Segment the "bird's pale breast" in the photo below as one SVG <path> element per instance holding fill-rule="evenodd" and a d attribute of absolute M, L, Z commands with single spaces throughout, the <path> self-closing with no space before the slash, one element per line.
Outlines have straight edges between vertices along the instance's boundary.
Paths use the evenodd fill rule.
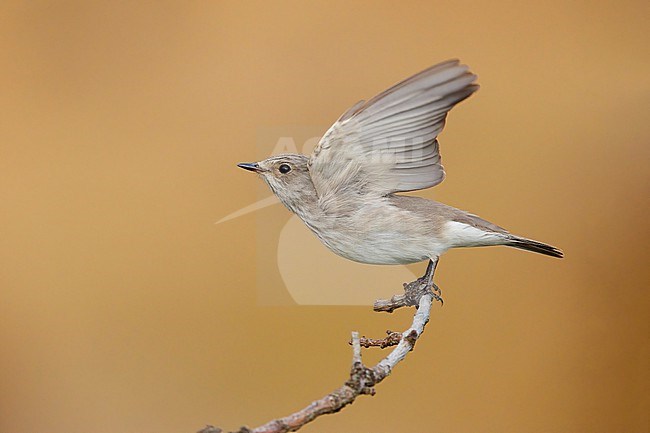
<path fill-rule="evenodd" d="M 371 264 L 407 264 L 423 261 L 440 254 L 446 250 L 443 239 L 439 238 L 431 221 L 423 220 L 413 213 L 395 206 L 385 199 L 374 201 L 345 214 L 326 216 L 316 222 L 304 221 L 327 247 L 339 255 L 354 261 Z"/>

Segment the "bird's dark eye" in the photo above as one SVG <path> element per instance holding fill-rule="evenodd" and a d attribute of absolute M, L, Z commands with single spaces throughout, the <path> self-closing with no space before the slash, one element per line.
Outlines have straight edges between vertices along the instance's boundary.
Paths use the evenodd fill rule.
<path fill-rule="evenodd" d="M 287 164 L 281 164 L 278 169 L 280 173 L 285 174 L 291 171 L 291 167 Z"/>

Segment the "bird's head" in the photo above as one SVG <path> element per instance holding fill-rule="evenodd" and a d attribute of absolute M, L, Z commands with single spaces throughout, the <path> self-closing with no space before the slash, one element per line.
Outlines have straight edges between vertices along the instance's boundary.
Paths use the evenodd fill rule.
<path fill-rule="evenodd" d="M 300 207 L 301 201 L 303 201 L 309 196 L 315 196 L 315 190 L 308 169 L 308 157 L 297 154 L 284 154 L 271 157 L 267 159 L 254 163 L 239 163 L 238 167 L 254 172 L 261 176 L 269 186 L 276 196 L 291 210 L 295 212 Z"/>

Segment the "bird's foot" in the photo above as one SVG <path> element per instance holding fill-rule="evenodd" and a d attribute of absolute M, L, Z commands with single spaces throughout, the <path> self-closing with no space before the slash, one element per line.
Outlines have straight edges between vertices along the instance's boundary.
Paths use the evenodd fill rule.
<path fill-rule="evenodd" d="M 439 302 L 444 306 L 444 299 L 443 301 L 441 290 L 438 286 L 425 276 L 426 277 L 421 277 L 411 283 L 405 284 L 405 292 L 408 299 L 409 299 L 410 305 L 417 305 L 421 296 L 428 294 L 432 296 L 434 300 Z"/>
<path fill-rule="evenodd" d="M 396 309 L 409 306 L 418 306 L 423 295 L 430 295 L 434 300 L 440 302 L 442 306 L 444 303 L 441 293 L 441 289 L 431 280 L 431 276 L 426 275 L 408 283 L 404 283 L 404 294 L 396 295 L 387 300 L 376 300 L 373 307 L 375 311 L 392 313 Z"/>

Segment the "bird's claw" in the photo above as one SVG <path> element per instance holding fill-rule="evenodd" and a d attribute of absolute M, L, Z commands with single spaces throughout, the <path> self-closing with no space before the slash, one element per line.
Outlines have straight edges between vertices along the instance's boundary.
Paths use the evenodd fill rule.
<path fill-rule="evenodd" d="M 440 288 L 434 283 L 432 283 L 431 293 L 433 298 L 437 301 L 441 303 L 441 306 L 444 305 L 444 301 L 442 297 L 442 293 Z"/>

